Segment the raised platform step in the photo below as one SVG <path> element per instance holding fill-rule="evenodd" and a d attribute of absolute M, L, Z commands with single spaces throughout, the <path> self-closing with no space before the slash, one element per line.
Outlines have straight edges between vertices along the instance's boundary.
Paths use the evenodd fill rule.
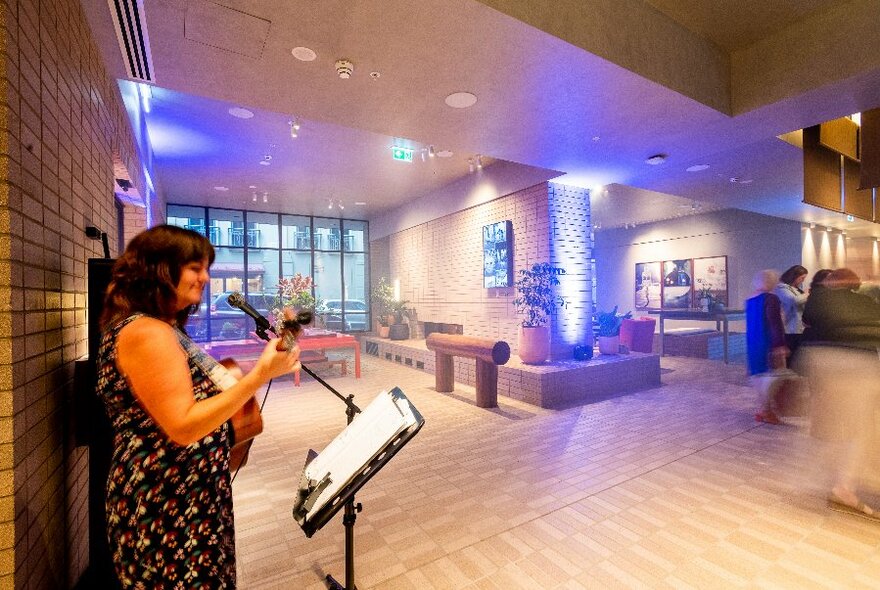
<path fill-rule="evenodd" d="M 563 407 L 594 402 L 627 393 L 660 385 L 660 360 L 657 354 L 633 353 L 617 355 L 599 355 L 588 361 L 565 360 L 541 365 L 524 365 L 515 354 L 506 365 L 498 366 L 498 394 L 546 408 Z M 427 349 L 424 340 L 393 341 L 367 336 L 363 340 L 366 353 L 434 375 L 435 354 Z M 454 357 L 456 382 L 475 386 L 475 360 Z"/>
<path fill-rule="evenodd" d="M 664 340 L 664 355 L 722 360 L 723 356 L 723 333 L 714 330 L 696 329 L 685 329 L 680 331 L 667 331 Z M 729 358 L 734 360 L 746 356 L 746 339 L 744 333 L 730 332 L 728 336 Z M 658 350 L 659 340 L 659 334 L 655 334 L 654 350 Z"/>

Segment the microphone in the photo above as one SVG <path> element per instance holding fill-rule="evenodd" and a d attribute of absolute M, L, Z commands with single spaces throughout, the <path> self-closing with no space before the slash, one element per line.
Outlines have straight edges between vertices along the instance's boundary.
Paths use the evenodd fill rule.
<path fill-rule="evenodd" d="M 247 302 L 243 296 L 239 292 L 234 292 L 228 296 L 227 301 L 230 305 L 242 311 L 254 320 L 258 329 L 263 330 L 271 329 L 271 325 L 269 321 Z"/>

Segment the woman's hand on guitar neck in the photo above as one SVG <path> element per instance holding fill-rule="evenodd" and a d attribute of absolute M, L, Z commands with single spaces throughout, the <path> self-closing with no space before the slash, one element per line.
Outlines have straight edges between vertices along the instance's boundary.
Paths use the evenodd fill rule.
<path fill-rule="evenodd" d="M 301 330 L 301 326 L 296 320 L 296 314 L 288 307 L 284 312 L 285 322 L 279 338 L 272 339 L 268 342 L 255 366 L 254 370 L 258 371 L 262 381 L 267 381 L 278 376 L 297 370 L 299 366 L 299 348 L 296 344 L 296 338 Z"/>
<path fill-rule="evenodd" d="M 296 370 L 299 363 L 299 347 L 294 343 L 293 347 L 289 350 L 284 349 L 284 340 L 281 338 L 276 338 L 269 341 L 265 347 L 253 370 L 257 372 L 260 376 L 260 381 L 264 382 L 279 376 Z"/>

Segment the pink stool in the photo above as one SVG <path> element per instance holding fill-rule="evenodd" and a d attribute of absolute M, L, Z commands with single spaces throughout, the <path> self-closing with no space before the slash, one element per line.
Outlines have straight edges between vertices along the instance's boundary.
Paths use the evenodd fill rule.
<path fill-rule="evenodd" d="M 637 319 L 623 319 L 620 331 L 620 343 L 626 346 L 630 351 L 649 353 L 653 352 L 653 346 L 654 330 L 656 323 L 655 318 L 644 317 Z"/>

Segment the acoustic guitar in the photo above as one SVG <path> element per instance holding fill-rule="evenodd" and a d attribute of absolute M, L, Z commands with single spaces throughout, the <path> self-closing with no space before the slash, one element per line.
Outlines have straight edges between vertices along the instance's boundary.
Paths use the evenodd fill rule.
<path fill-rule="evenodd" d="M 230 452 L 229 461 L 230 471 L 236 472 L 239 468 L 247 463 L 250 448 L 255 437 L 263 432 L 263 421 L 259 402 L 254 394 L 228 421 L 229 429 Z M 302 324 L 306 324 L 311 318 L 304 322 L 302 314 L 296 319 L 289 319 L 284 322 L 277 350 L 289 350 L 295 346 L 295 342 L 302 328 Z M 217 361 L 237 379 L 243 375 L 243 371 L 234 359 L 228 358 Z"/>

